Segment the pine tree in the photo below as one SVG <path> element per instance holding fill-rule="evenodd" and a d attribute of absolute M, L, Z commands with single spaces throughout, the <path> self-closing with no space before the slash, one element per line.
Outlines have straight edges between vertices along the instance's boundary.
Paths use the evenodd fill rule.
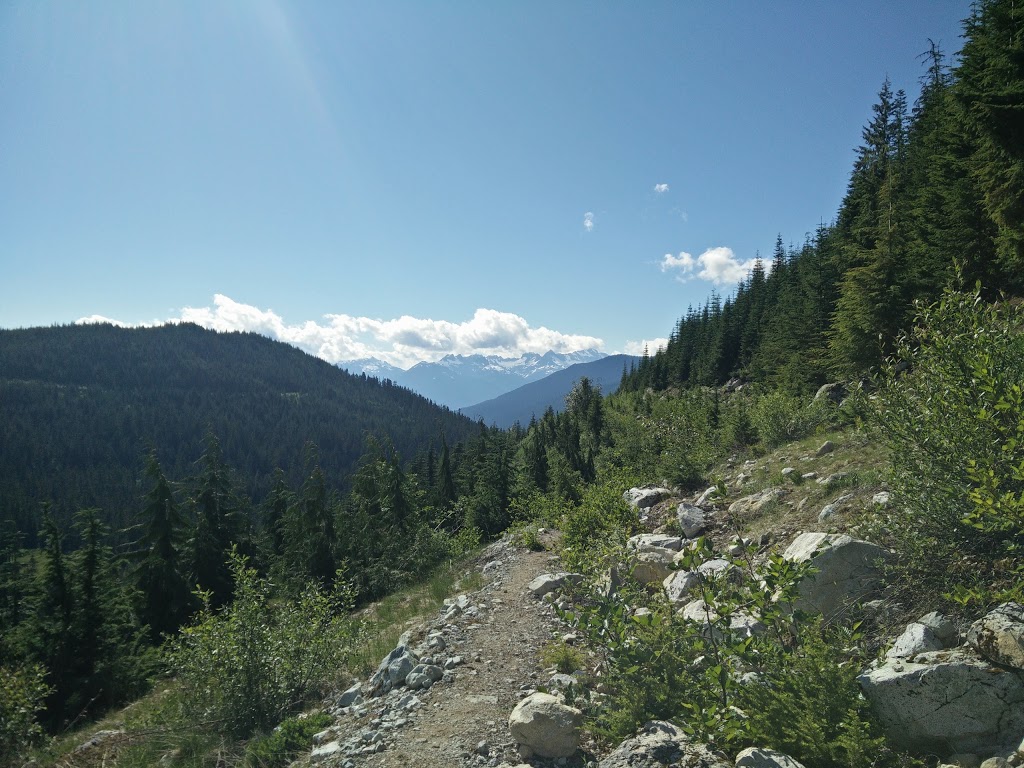
<path fill-rule="evenodd" d="M 191 594 L 183 574 L 184 566 L 182 551 L 186 524 L 177 507 L 170 484 L 164 475 L 155 452 L 151 451 L 147 456 L 145 474 L 154 485 L 146 495 L 142 515 L 142 534 L 136 545 L 132 558 L 135 562 L 133 575 L 140 594 L 140 614 L 142 622 L 149 626 L 152 641 L 158 642 L 161 637 L 175 632 L 188 617 L 192 604 Z"/>

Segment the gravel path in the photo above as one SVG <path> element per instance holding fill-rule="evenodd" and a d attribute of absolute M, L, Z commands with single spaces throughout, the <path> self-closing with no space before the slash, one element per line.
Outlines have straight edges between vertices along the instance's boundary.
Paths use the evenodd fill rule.
<path fill-rule="evenodd" d="M 419 657 L 436 653 L 435 664 L 458 656 L 463 660 L 428 690 L 409 691 L 403 687 L 340 712 L 336 728 L 320 739 L 321 748 L 309 758 L 318 765 L 360 768 L 455 766 L 461 768 L 523 764 L 508 729 L 508 717 L 517 702 L 538 686 L 550 681 L 539 658 L 542 647 L 567 632 L 550 605 L 532 596 L 525 587 L 539 574 L 560 570 L 558 558 L 549 552 L 533 552 L 501 542 L 488 548 L 477 567 L 484 571 L 485 587 L 460 599 L 464 610 L 456 606 L 424 621 L 411 631 L 408 644 Z M 582 765 L 580 757 L 567 761 L 531 760 L 530 765 Z"/>

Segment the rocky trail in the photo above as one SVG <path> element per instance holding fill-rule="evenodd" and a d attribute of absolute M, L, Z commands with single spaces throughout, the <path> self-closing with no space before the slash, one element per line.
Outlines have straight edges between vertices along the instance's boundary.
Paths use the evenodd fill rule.
<path fill-rule="evenodd" d="M 567 633 L 550 602 L 535 597 L 527 587 L 538 575 L 559 570 L 558 557 L 547 551 L 533 552 L 504 541 L 487 548 L 477 565 L 486 581 L 480 590 L 451 599 L 443 610 L 405 633 L 390 658 L 402 671 L 391 676 L 401 678 L 409 670 L 423 669 L 428 686 L 415 689 L 400 684 L 380 695 L 389 685 L 386 673 L 379 672 L 335 701 L 337 724 L 319 735 L 307 762 L 318 765 L 356 768 L 520 765 L 523 761 L 509 728 L 509 716 L 518 701 L 541 686 L 550 687 L 550 670 L 545 672 L 541 658 L 543 646 Z M 586 760 L 578 756 L 553 760 L 534 758 L 531 765 L 583 766 Z M 438 681 L 430 680 L 431 666 Z"/>

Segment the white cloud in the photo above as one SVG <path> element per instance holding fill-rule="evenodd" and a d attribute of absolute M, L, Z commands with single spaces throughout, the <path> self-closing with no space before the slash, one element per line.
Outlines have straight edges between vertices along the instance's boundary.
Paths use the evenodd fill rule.
<path fill-rule="evenodd" d="M 588 232 L 592 231 L 595 225 L 594 214 L 588 211 L 584 215 L 583 221 L 583 225 L 584 229 Z"/>
<path fill-rule="evenodd" d="M 718 285 L 729 285 L 737 283 L 746 277 L 754 267 L 757 259 L 750 259 L 740 262 L 730 248 L 719 246 L 707 250 L 695 259 L 691 254 L 681 251 L 678 257 L 671 254 L 665 254 L 660 265 L 662 272 L 674 272 L 679 282 L 686 282 L 694 277 L 712 282 Z M 770 269 L 771 264 L 764 264 L 766 272 Z"/>
<path fill-rule="evenodd" d="M 321 320 L 290 324 L 272 310 L 241 303 L 216 293 L 212 307 L 185 307 L 178 318 L 167 319 L 168 323 L 190 322 L 219 331 L 251 331 L 291 344 L 332 363 L 366 357 L 375 357 L 404 368 L 425 360 L 436 361 L 446 354 L 479 354 L 517 357 L 529 352 L 569 352 L 605 346 L 602 339 L 585 335 L 567 334 L 543 327 L 533 327 L 520 315 L 484 308 L 477 309 L 471 319 L 459 323 L 407 316 L 386 320 L 338 314 L 326 314 Z M 94 315 L 77 322 L 110 322 L 123 326 L 127 324 Z"/>
<path fill-rule="evenodd" d="M 670 188 L 668 183 L 659 183 L 654 186 L 654 192 L 657 194 L 662 194 L 668 192 Z"/>
<path fill-rule="evenodd" d="M 665 347 L 668 342 L 668 338 L 655 338 L 651 339 L 644 339 L 637 341 L 627 341 L 623 348 L 623 353 L 633 355 L 642 355 L 644 348 L 648 349 L 649 354 L 653 355 L 657 351 Z"/>

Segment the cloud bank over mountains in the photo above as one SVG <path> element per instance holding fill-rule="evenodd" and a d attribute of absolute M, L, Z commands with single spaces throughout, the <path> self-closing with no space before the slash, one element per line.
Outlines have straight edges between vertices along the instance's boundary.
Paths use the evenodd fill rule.
<path fill-rule="evenodd" d="M 291 325 L 273 311 L 238 302 L 222 294 L 215 294 L 212 307 L 187 307 L 181 310 L 180 316 L 163 321 L 130 324 L 95 315 L 79 319 L 78 323 L 106 322 L 121 326 L 187 322 L 218 331 L 251 331 L 291 344 L 332 363 L 369 357 L 374 357 L 404 369 L 422 361 L 435 361 L 448 354 L 475 354 L 517 357 L 530 352 L 541 354 L 550 350 L 562 353 L 604 348 L 604 341 L 597 337 L 563 333 L 544 327 L 532 327 L 521 315 L 484 308 L 477 309 L 471 319 L 461 322 L 403 316 L 395 319 L 385 320 L 339 314 L 326 314 L 320 322 L 311 320 Z"/>

